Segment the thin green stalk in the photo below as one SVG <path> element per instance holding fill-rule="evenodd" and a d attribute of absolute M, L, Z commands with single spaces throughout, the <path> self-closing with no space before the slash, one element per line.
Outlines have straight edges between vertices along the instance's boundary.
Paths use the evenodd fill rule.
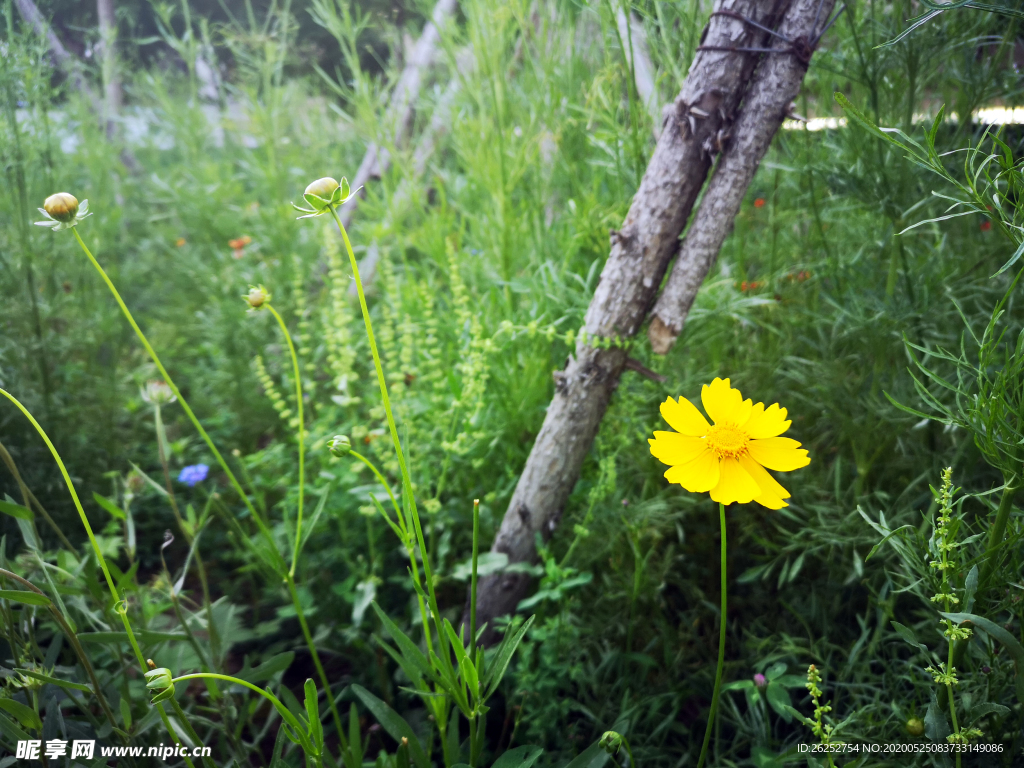
<path fill-rule="evenodd" d="M 115 602 L 115 610 L 120 616 L 130 642 L 143 672 L 147 670 L 145 659 L 138 645 L 133 631 L 127 618 L 125 605 L 119 599 L 115 586 L 100 548 L 68 472 L 58 452 L 46 433 L 29 411 L 13 395 L 0 388 L 0 393 L 13 403 L 30 422 L 47 445 L 59 468 L 87 534 L 111 594 Z M 180 739 L 172 727 L 166 713 L 161 704 L 157 703 L 157 707 L 162 721 L 169 735 L 176 744 L 180 744 Z M 183 756 L 189 768 L 195 768 L 188 756 Z"/>
<path fill-rule="evenodd" d="M 403 493 L 408 505 L 415 535 L 423 557 L 424 575 L 431 609 L 438 634 L 438 642 L 443 652 L 447 652 L 447 644 L 443 628 L 440 623 L 440 614 L 437 604 L 431 569 L 417 511 L 409 472 L 399 438 L 380 358 L 374 334 L 357 261 L 345 228 L 334 205 L 328 205 L 329 209 L 341 233 L 352 270 L 369 343 L 388 424 L 398 460 L 403 481 Z M 413 573 L 418 582 L 418 573 L 414 566 Z"/>
<path fill-rule="evenodd" d="M 982 584 L 986 584 L 995 565 L 997 558 L 997 552 L 1003 541 L 1006 529 L 1016 487 L 1011 485 L 1012 479 L 1005 485 L 996 514 L 996 517 L 990 532 L 989 542 L 983 557 L 984 561 L 980 580 Z"/>
<path fill-rule="evenodd" d="M 191 538 L 180 512 L 171 480 L 168 459 L 164 447 L 164 430 L 160 405 L 154 405 L 154 423 L 157 440 L 158 456 L 162 467 L 168 499 L 179 528 L 191 545 Z"/>
<path fill-rule="evenodd" d="M 328 702 L 343 751 L 348 752 L 349 744 L 344 732 L 342 724 L 326 673 L 323 667 L 303 612 L 292 574 L 285 575 L 285 582 L 292 600 L 307 646 L 309 650 L 319 677 L 325 690 L 325 696 Z"/>
<path fill-rule="evenodd" d="M 206 673 L 202 672 L 183 675 L 172 679 L 170 683 L 173 687 L 176 683 L 194 679 L 209 679 L 220 680 L 246 687 L 268 699 L 289 727 L 291 727 L 304 750 L 320 765 L 320 761 L 306 734 L 306 730 L 301 723 L 284 705 L 281 701 L 270 692 L 244 680 L 226 675 L 215 673 Z M 328 698 L 330 701 L 330 695 L 328 690 Z M 174 701 L 173 695 L 170 700 Z"/>
<path fill-rule="evenodd" d="M 298 427 L 297 431 L 298 449 L 298 487 L 297 520 L 292 562 L 289 571 L 289 576 L 294 577 L 300 546 L 303 517 L 304 495 L 304 457 L 305 445 L 303 406 L 303 398 L 300 369 L 297 354 L 291 337 L 283 318 L 271 304 L 267 302 L 266 306 L 275 318 L 286 340 L 292 360 L 295 383 Z"/>
<path fill-rule="evenodd" d="M 110 278 L 85 244 L 75 227 L 71 229 L 80 246 L 111 292 L 126 318 L 161 374 L 163 378 L 177 398 L 190 421 L 194 426 L 224 472 L 233 488 L 246 506 L 266 539 L 269 543 L 274 544 L 273 536 L 245 493 L 235 476 L 177 387 L 145 335 L 140 328 Z M 280 558 L 275 545 L 269 549 Z M 283 561 L 275 564 L 284 569 Z"/>
<path fill-rule="evenodd" d="M 713 696 L 706 730 L 698 762 L 697 768 L 702 768 L 705 762 L 718 704 L 723 673 L 726 636 L 727 599 L 727 550 L 725 505 L 720 503 L 721 548 L 720 553 L 721 583 L 721 604 L 720 627 L 719 650 Z"/>
<path fill-rule="evenodd" d="M 473 506 L 472 562 L 470 617 L 470 658 L 475 660 L 477 628 L 477 595 L 478 573 L 479 531 L 479 499 L 474 499 Z"/>

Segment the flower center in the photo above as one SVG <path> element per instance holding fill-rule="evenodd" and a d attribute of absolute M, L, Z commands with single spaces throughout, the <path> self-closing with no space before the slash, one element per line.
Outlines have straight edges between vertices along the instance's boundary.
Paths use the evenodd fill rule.
<path fill-rule="evenodd" d="M 724 424 L 712 426 L 706 437 L 709 447 L 721 458 L 734 458 L 746 452 L 749 441 L 748 435 L 740 429 L 731 425 Z"/>

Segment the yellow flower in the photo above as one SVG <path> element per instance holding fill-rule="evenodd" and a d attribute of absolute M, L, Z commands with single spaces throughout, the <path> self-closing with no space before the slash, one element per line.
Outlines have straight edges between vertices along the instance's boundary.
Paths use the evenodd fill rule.
<path fill-rule="evenodd" d="M 710 385 L 703 386 L 701 396 L 703 406 L 715 424 L 710 424 L 695 406 L 681 396 L 677 402 L 670 397 L 661 406 L 661 415 L 677 432 L 656 431 L 650 441 L 652 455 L 670 467 L 664 477 L 691 492 L 709 492 L 712 499 L 723 504 L 756 502 L 770 509 L 778 509 L 788 506 L 784 500 L 792 495 L 765 470 L 790 471 L 809 465 L 811 459 L 796 440 L 779 436 L 790 427 L 786 409 L 774 404 L 766 409 L 763 403 L 753 404 L 750 399 L 743 400 L 740 391 L 731 387 L 729 379 L 716 378 Z"/>

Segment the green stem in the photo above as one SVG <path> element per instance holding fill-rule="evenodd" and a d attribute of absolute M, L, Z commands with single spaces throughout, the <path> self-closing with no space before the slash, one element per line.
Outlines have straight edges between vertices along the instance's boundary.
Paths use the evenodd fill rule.
<path fill-rule="evenodd" d="M 983 585 L 988 581 L 997 558 L 997 552 L 1003 541 L 1006 529 L 1016 487 L 1011 486 L 1012 479 L 1006 482 L 990 535 L 989 542 L 983 557 L 984 561 L 980 580 Z"/>
<path fill-rule="evenodd" d="M 721 585 L 721 605 L 719 651 L 712 702 L 705 734 L 698 762 L 697 768 L 702 768 L 705 762 L 714 721 L 717 710 L 723 673 L 726 636 L 727 599 L 727 549 L 725 508 L 723 503 L 720 503 L 721 548 L 720 553 Z"/>
<path fill-rule="evenodd" d="M 226 675 L 215 673 L 200 672 L 183 675 L 172 679 L 171 685 L 188 680 L 206 678 L 224 681 L 246 687 L 268 699 L 288 725 L 292 728 L 296 736 L 309 752 L 315 752 L 306 736 L 306 730 L 299 721 L 281 701 L 270 692 L 244 680 Z"/>
<path fill-rule="evenodd" d="M 118 607 L 120 602 L 106 563 L 72 481 L 58 452 L 45 431 L 23 404 L 5 390 L 0 389 L 0 393 L 13 403 L 27 418 L 45 442 L 55 460 L 64 479 L 92 546 L 115 604 L 115 610 L 120 616 L 130 642 L 143 672 L 147 670 L 145 659 L 138 645 L 126 614 Z M 172 727 L 163 706 L 158 703 L 157 707 L 162 721 L 168 733 L 176 744 L 180 744 L 180 739 Z M 183 756 L 189 768 L 195 768 L 188 756 Z"/>
<path fill-rule="evenodd" d="M 155 351 L 133 317 L 110 278 L 88 248 L 78 233 L 77 228 L 71 229 L 80 246 L 109 289 L 129 323 L 168 385 L 176 396 L 187 416 L 213 455 L 235 491 L 247 507 L 268 543 L 274 544 L 273 536 L 245 493 L 235 476 L 166 370 Z M 275 545 L 270 547 L 268 551 L 274 553 L 280 561 L 280 556 Z M 274 564 L 283 568 L 283 562 Z"/>
<path fill-rule="evenodd" d="M 471 586 L 470 621 L 470 658 L 475 660 L 477 628 L 477 603 L 478 565 L 479 537 L 479 499 L 474 499 L 473 506 L 472 564 Z"/>
<path fill-rule="evenodd" d="M 343 751 L 347 752 L 349 748 L 348 743 L 326 673 L 323 667 L 300 603 L 293 576 L 289 572 L 284 579 L 292 600 L 304 637 L 322 685 L 324 686 L 326 699 L 329 705 Z"/>
<path fill-rule="evenodd" d="M 298 470 L 299 476 L 298 485 L 297 520 L 292 562 L 289 571 L 289 576 L 294 577 L 300 546 L 303 517 L 304 495 L 304 457 L 305 445 L 303 406 L 303 398 L 300 369 L 297 354 L 291 337 L 283 318 L 271 304 L 267 303 L 266 306 L 275 318 L 287 342 L 293 365 L 293 372 L 295 381 L 298 427 L 297 431 L 298 449 Z"/>
<path fill-rule="evenodd" d="M 438 643 L 443 653 L 448 653 L 446 637 L 441 622 L 429 559 L 419 520 L 411 479 L 398 435 L 385 379 L 362 283 L 357 261 L 345 228 L 334 206 L 330 204 L 329 209 L 341 233 L 352 271 L 369 344 L 371 351 L 386 417 L 398 460 L 403 481 L 403 495 L 407 503 L 416 539 L 421 551 L 424 573 L 430 607 L 438 634 Z M 413 563 L 413 574 L 418 583 L 418 571 Z M 429 631 L 425 622 L 424 629 L 429 642 Z"/>

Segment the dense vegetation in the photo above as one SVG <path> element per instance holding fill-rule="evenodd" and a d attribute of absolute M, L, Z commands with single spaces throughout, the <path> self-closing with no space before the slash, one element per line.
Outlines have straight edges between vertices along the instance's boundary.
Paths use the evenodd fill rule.
<path fill-rule="evenodd" d="M 294 722 L 287 742 L 280 712 L 242 684 L 191 680 L 163 703 L 180 734 L 212 746 L 217 766 L 381 761 L 490 764 L 510 747 L 541 745 L 540 765 L 611 760 L 661 766 L 696 765 L 711 695 L 718 641 L 718 507 L 667 482 L 647 446 L 666 396 L 698 399 L 701 385 L 720 375 L 758 402 L 783 404 L 812 464 L 787 476 L 790 507 L 731 506 L 725 688 L 709 765 L 829 764 L 797 749 L 812 742 L 945 744 L 957 721 L 975 745 L 1001 745 L 1001 753 L 965 753 L 962 765 L 1019 765 L 1024 747 L 1024 596 L 1021 510 L 1013 504 L 1022 469 L 1020 334 L 1021 134 L 1012 126 L 997 133 L 967 118 L 983 105 L 1018 103 L 1022 82 L 1013 63 L 1019 20 L 966 8 L 940 15 L 894 44 L 917 4 L 863 0 L 848 8 L 815 55 L 796 113 L 848 117 L 848 126 L 780 132 L 676 348 L 659 358 L 638 340 L 630 353 L 664 380 L 626 374 L 558 529 L 541 550 L 536 590 L 509 622 L 510 637 L 535 615 L 475 731 L 443 723 L 470 664 L 437 681 L 393 649 L 403 631 L 423 648 L 423 600 L 458 628 L 471 571 L 475 498 L 483 554 L 494 537 L 608 253 L 608 230 L 619 226 L 652 151 L 650 113 L 636 102 L 628 55 L 607 2 L 466 0 L 443 37 L 443 62 L 417 108 L 415 134 L 425 130 L 450 78 L 459 83 L 449 125 L 423 178 L 414 173 L 415 144 L 387 147 L 397 162 L 368 188 L 348 231 L 357 258 L 379 254 L 375 273 L 361 276 L 409 473 L 396 456 L 344 241 L 331 215 L 296 221 L 306 184 L 324 176 L 353 178 L 368 141 L 387 142 L 386 97 L 403 61 L 402 29 L 415 33 L 431 9 L 332 0 L 209 9 L 157 3 L 159 41 L 136 38 L 149 7 L 121 18 L 126 104 L 118 138 L 109 141 L 87 102 L 58 71 L 7 0 L 0 44 L 0 385 L 32 413 L 58 449 L 97 536 L 90 542 L 50 450 L 20 410 L 0 401 L 1 568 L 38 586 L 46 600 L 0 594 L 0 744 L 96 734 L 101 743 L 171 743 L 146 683 L 125 633 L 132 626 L 145 656 L 178 676 L 204 669 L 268 687 Z M 637 2 L 665 102 L 679 90 L 710 4 Z M 45 197 L 61 190 L 88 200 L 90 214 L 70 232 L 31 227 Z M 173 396 L 83 248 L 102 264 L 181 392 Z M 951 755 L 837 755 L 836 765 L 954 765 Z M 816 705 L 804 683 L 814 663 L 833 733 L 808 727 Z M 240 494 L 181 407 L 186 400 L 238 479 Z M 615 757 L 587 749 L 610 729 L 629 739 Z M 196 56 L 218 62 L 220 93 L 196 75 Z M 281 321 L 241 300 L 262 284 Z M 395 492 L 394 521 L 422 519 L 422 536 L 380 518 Z M 300 439 L 304 449 L 304 526 L 297 538 Z M 972 636 L 939 614 L 939 610 L 974 614 Z M 289 339 L 293 338 L 303 393 L 300 423 Z M 301 29 L 334 46 L 311 57 Z M 320 737 L 305 718 L 319 691 Z M 958 685 L 936 684 L 954 655 Z M 366 462 L 329 443 L 343 433 Z M 503 567 L 501 559 L 481 554 L 479 572 Z M 462 46 L 472 45 L 475 67 L 457 64 Z M 433 642 L 462 647 L 439 627 Z M 122 141 L 141 168 L 125 168 Z M 4 590 L 29 589 L 5 575 Z M 400 714 L 413 741 L 402 746 Z"/>

